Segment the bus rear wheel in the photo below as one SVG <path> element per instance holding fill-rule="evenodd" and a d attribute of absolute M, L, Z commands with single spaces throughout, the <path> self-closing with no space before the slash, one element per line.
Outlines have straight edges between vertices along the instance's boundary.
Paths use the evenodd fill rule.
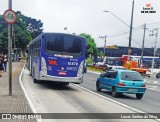
<path fill-rule="evenodd" d="M 33 82 L 34 80 L 34 83 L 38 83 L 38 80 L 34 78 Z"/>
<path fill-rule="evenodd" d="M 60 84 L 66 86 L 70 84 L 67 82 L 62 82 L 64 83 L 60 83 Z"/>
<path fill-rule="evenodd" d="M 38 83 L 38 81 L 39 80 L 35 79 L 35 69 L 33 73 L 33 79 L 34 77 L 33 81 L 34 83 Z"/>

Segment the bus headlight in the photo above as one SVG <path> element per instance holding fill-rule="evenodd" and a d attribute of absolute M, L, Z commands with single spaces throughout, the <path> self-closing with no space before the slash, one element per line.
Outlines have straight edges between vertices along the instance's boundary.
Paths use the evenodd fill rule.
<path fill-rule="evenodd" d="M 47 69 L 46 62 L 43 56 L 41 59 L 41 69 L 43 73 L 47 75 Z"/>
<path fill-rule="evenodd" d="M 84 61 L 83 60 L 80 64 L 78 71 L 77 76 L 78 77 L 82 76 L 83 70 Z"/>

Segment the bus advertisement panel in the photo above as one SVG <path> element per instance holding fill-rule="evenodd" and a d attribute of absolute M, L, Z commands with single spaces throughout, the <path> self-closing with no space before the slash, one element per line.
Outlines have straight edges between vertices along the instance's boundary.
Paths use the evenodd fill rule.
<path fill-rule="evenodd" d="M 70 34 L 54 33 L 42 33 L 42 34 L 32 41 L 29 45 L 29 52 L 28 56 L 29 60 L 29 67 L 30 73 L 33 77 L 34 78 L 34 82 L 37 82 L 41 80 L 53 81 L 60 82 L 66 84 L 70 83 L 70 82 L 79 84 L 83 82 L 84 66 L 85 60 L 86 40 L 84 37 L 74 35 Z"/>

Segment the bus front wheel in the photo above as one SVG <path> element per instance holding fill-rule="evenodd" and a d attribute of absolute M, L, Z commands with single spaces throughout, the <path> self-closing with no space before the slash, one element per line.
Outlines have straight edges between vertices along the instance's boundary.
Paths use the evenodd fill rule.
<path fill-rule="evenodd" d="M 39 80 L 35 79 L 35 70 L 32 71 L 34 71 L 33 74 L 33 79 L 34 77 L 33 81 L 34 83 L 38 83 L 38 81 Z"/>

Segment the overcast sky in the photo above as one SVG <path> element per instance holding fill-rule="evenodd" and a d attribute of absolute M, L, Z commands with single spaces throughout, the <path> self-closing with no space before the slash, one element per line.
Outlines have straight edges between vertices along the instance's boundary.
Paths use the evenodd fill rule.
<path fill-rule="evenodd" d="M 128 27 L 119 20 L 109 13 L 103 12 L 104 9 L 110 11 L 122 20 L 127 24 L 130 25 L 131 18 L 132 0 L 12 0 L 13 5 L 12 6 L 13 11 L 21 11 L 23 15 L 29 16 L 33 18 L 40 19 L 44 24 L 44 28 L 43 26 L 45 32 L 59 32 L 68 33 L 64 29 L 64 27 L 67 27 L 69 33 L 74 33 L 78 34 L 83 33 L 91 34 L 95 41 L 98 47 L 104 46 L 104 40 L 98 37 L 101 36 L 107 35 L 107 46 L 112 45 L 124 46 L 128 46 L 128 42 L 129 32 L 119 36 L 114 36 L 129 31 L 129 27 Z M 133 40 L 131 46 L 134 47 L 141 47 L 143 38 L 143 28 L 138 26 L 142 26 L 146 22 L 148 30 L 146 32 L 145 47 L 154 47 L 155 37 L 149 37 L 150 31 L 155 28 L 160 26 L 160 4 L 160 0 L 135 0 L 134 14 L 133 25 L 134 28 L 138 27 L 140 28 L 134 29 L 132 36 Z M 8 0 L 0 0 L 0 14 L 2 15 L 7 8 L 8 10 Z M 156 13 L 149 13 L 151 14 L 141 13 L 141 12 L 146 5 L 150 3 Z M 157 47 L 160 47 L 160 38 L 159 33 Z M 158 22 L 158 24 L 151 24 Z M 160 32 L 160 28 L 159 27 L 159 32 Z M 135 43 L 138 42 L 139 44 Z"/>

